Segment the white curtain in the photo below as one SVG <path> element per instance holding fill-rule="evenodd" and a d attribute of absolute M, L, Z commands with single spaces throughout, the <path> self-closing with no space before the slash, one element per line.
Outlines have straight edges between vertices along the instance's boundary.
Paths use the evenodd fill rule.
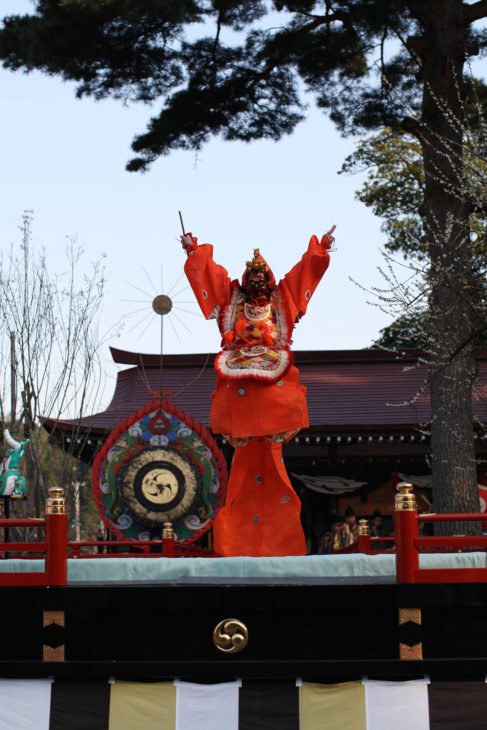
<path fill-rule="evenodd" d="M 2 679 L 0 683 L 0 728 L 7 730 L 49 730 L 51 690 L 52 683 L 50 679 L 32 680 Z"/>
<path fill-rule="evenodd" d="M 366 697 L 366 722 L 367 730 L 418 730 L 429 730 L 428 687 L 427 680 L 399 682 L 364 680 Z"/>
<path fill-rule="evenodd" d="M 238 710 L 239 682 L 222 683 L 211 685 L 198 684 L 176 681 L 177 690 L 176 705 L 176 730 L 238 730 Z"/>

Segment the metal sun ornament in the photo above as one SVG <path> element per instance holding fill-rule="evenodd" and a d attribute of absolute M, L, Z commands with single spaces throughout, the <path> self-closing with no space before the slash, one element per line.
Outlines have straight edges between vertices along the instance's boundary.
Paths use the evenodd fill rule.
<path fill-rule="evenodd" d="M 134 323 L 127 332 L 138 331 L 137 340 L 140 340 L 154 323 L 154 313 L 160 317 L 160 355 L 163 355 L 164 318 L 167 317 L 167 321 L 179 343 L 181 343 L 180 333 L 183 329 L 192 336 L 192 330 L 185 321 L 187 315 L 200 318 L 201 314 L 186 307 L 196 305 L 196 301 L 178 298 L 189 290 L 188 284 L 174 292 L 181 280 L 184 274 L 181 274 L 167 292 L 164 292 L 162 267 L 161 265 L 160 283 L 158 288 L 144 268 L 143 272 L 153 292 L 127 281 L 127 285 L 141 294 L 146 298 L 124 299 L 120 300 L 127 303 L 144 305 L 139 308 L 126 312 L 122 317 L 135 319 Z M 178 325 L 174 325 L 173 318 Z"/>
<path fill-rule="evenodd" d="M 159 315 L 163 316 L 167 314 L 171 311 L 173 304 L 171 299 L 168 295 L 160 294 L 155 297 L 152 302 L 152 306 L 155 313 Z"/>
<path fill-rule="evenodd" d="M 160 316 L 160 354 L 162 359 L 163 351 L 163 318 L 171 313 L 181 326 L 191 335 L 191 330 L 174 310 L 197 317 L 203 317 L 200 313 L 183 308 L 179 305 L 196 305 L 195 300 L 177 301 L 177 297 L 190 289 L 188 284 L 174 294 L 170 296 L 183 277 L 184 271 L 179 277 L 167 293 L 158 293 L 157 289 L 147 271 L 142 269 L 155 295 L 151 298 L 151 294 L 136 285 L 127 282 L 128 285 L 148 297 L 150 301 L 138 299 L 125 299 L 121 301 L 136 303 L 145 303 L 146 306 L 125 315 L 127 317 L 136 315 L 145 310 L 142 316 L 129 331 L 131 332 L 149 320 L 145 327 L 139 334 L 137 339 L 140 339 L 151 325 L 153 312 Z M 181 342 L 178 332 L 171 319 L 167 318 L 179 343 Z M 164 292 L 162 264 L 161 266 L 160 279 L 160 292 Z M 181 212 L 178 211 L 182 232 L 185 236 L 185 228 Z M 151 304 L 151 309 L 147 310 L 147 304 Z"/>

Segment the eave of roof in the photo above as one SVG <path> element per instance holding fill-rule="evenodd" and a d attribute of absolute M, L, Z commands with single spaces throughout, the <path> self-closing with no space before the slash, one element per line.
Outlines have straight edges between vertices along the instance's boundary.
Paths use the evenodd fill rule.
<path fill-rule="evenodd" d="M 293 350 L 294 360 L 297 365 L 308 363 L 347 363 L 358 362 L 363 363 L 386 362 L 415 362 L 426 357 L 424 351 L 417 349 L 405 348 L 397 352 L 375 348 L 367 348 L 356 350 Z M 150 367 L 159 367 L 161 359 L 160 354 L 151 354 L 137 353 L 110 347 L 110 352 L 115 363 L 123 365 L 132 365 Z M 213 364 L 216 353 L 193 353 L 185 354 L 163 355 L 164 367 L 188 367 L 203 366 L 208 359 L 209 364 Z M 487 347 L 476 351 L 476 361 L 487 361 Z"/>
<path fill-rule="evenodd" d="M 381 350 L 359 350 L 355 351 L 299 351 L 295 354 L 302 382 L 307 386 L 311 430 L 328 432 L 405 430 L 416 429 L 430 420 L 430 408 L 427 366 L 418 361 L 419 350 L 406 350 L 400 355 Z M 208 426 L 211 397 L 215 382 L 215 374 L 211 365 L 215 355 L 164 355 L 162 372 L 160 356 L 128 352 L 111 348 L 114 359 L 118 364 L 133 365 L 119 372 L 111 403 L 105 411 L 74 420 L 44 419 L 46 430 L 88 433 L 95 436 L 104 434 L 151 399 L 151 390 L 167 390 L 171 392 L 171 399 L 182 409 Z M 477 419 L 487 422 L 487 349 L 478 353 L 480 375 L 476 382 L 475 413 Z"/>

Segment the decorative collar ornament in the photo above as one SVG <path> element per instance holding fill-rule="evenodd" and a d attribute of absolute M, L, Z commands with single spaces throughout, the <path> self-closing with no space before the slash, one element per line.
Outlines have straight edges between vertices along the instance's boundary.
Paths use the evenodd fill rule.
<path fill-rule="evenodd" d="M 262 305 L 246 302 L 245 301 L 244 307 L 244 311 L 246 319 L 252 322 L 259 321 L 267 320 L 271 313 L 271 304 L 269 303 Z"/>

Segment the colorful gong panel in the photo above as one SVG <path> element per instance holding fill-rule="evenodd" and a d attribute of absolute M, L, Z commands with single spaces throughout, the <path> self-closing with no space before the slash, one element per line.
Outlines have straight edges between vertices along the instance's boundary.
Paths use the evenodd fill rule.
<path fill-rule="evenodd" d="M 113 429 L 104 445 L 97 455 L 93 465 L 93 485 L 94 495 L 103 521 L 112 532 L 125 539 L 145 539 L 160 538 L 164 522 L 172 522 L 176 538 L 183 542 L 192 542 L 209 528 L 220 506 L 224 501 L 227 479 L 227 469 L 223 455 L 206 428 L 179 409 L 170 401 L 154 400 Z"/>

